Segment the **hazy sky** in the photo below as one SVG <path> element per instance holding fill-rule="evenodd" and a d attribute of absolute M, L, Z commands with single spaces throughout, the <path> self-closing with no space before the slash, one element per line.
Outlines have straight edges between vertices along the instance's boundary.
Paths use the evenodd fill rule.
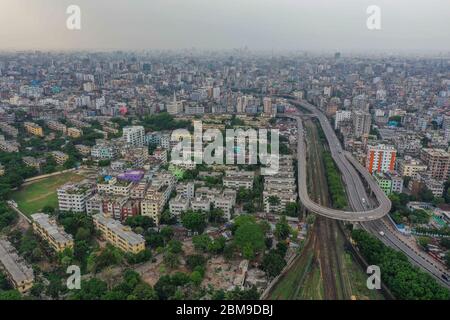
<path fill-rule="evenodd" d="M 216 49 L 247 48 L 257 50 L 353 51 L 450 51 L 450 0 L 0 0 L 0 50 L 29 49 L 94 49 L 98 50 L 119 49 L 178 49 L 183 48 Z M 71 4 L 79 5 L 82 13 L 81 31 L 69 31 L 66 27 L 66 8 Z M 381 9 L 381 30 L 371 31 L 366 28 L 367 15 L 366 10 L 369 5 L 378 5 Z"/>

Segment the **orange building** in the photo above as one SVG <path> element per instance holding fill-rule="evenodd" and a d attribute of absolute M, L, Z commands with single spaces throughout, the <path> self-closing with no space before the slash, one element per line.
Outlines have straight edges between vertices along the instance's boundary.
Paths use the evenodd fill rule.
<path fill-rule="evenodd" d="M 381 173 L 393 171 L 395 168 L 396 155 L 396 151 L 393 146 L 380 144 L 378 145 L 368 145 L 367 150 L 366 167 L 371 174 L 377 172 Z"/>

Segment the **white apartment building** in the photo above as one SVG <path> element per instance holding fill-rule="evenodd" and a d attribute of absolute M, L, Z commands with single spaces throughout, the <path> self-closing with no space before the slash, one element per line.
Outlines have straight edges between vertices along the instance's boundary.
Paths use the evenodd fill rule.
<path fill-rule="evenodd" d="M 184 212 L 186 212 L 189 208 L 189 199 L 182 196 L 183 195 L 178 194 L 177 196 L 169 201 L 169 205 L 170 213 L 174 215 L 179 215 Z"/>
<path fill-rule="evenodd" d="M 123 136 L 127 144 L 133 146 L 138 147 L 142 147 L 145 143 L 145 130 L 143 126 L 129 126 L 123 128 Z"/>
<path fill-rule="evenodd" d="M 181 195 L 186 198 L 188 199 L 192 199 L 194 196 L 194 192 L 195 186 L 193 182 L 183 182 L 185 183 L 181 183 L 177 184 L 176 189 L 177 195 Z"/>
<path fill-rule="evenodd" d="M 84 181 L 77 184 L 66 184 L 61 187 L 57 190 L 58 203 L 60 212 L 61 211 L 86 212 L 86 202 L 88 198 L 93 194 L 94 188 L 92 184 L 88 181 Z"/>

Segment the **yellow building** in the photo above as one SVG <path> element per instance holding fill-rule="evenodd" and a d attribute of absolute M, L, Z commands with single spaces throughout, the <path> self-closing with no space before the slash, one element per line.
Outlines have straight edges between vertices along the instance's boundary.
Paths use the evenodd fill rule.
<path fill-rule="evenodd" d="M 25 122 L 24 125 L 25 128 L 28 133 L 41 137 L 44 137 L 44 135 L 42 127 L 34 123 L 30 122 Z"/>
<path fill-rule="evenodd" d="M 106 240 L 114 246 L 120 249 L 125 252 L 129 252 L 135 254 L 145 250 L 145 242 L 144 238 L 140 235 L 132 232 L 130 228 L 123 225 L 118 221 L 107 217 L 102 214 L 97 214 L 93 216 L 93 221 L 96 229 L 100 231 L 104 239 Z"/>
<path fill-rule="evenodd" d="M 57 252 L 61 252 L 68 248 L 73 248 L 74 243 L 71 235 L 65 232 L 63 228 L 57 225 L 56 221 L 52 219 L 47 215 L 42 213 L 38 213 L 31 215 L 32 220 L 33 230 L 53 248 Z"/>
<path fill-rule="evenodd" d="M 66 154 L 62 152 L 58 151 L 54 151 L 51 153 L 53 157 L 58 165 L 63 165 L 69 158 L 70 157 Z"/>
<path fill-rule="evenodd" d="M 22 257 L 19 256 L 15 248 L 11 244 L 10 242 L 5 239 L 0 239 L 0 268 L 4 273 L 9 281 L 20 293 L 24 293 L 31 289 L 33 285 L 34 281 L 34 273 L 32 267 L 27 264 Z"/>
<path fill-rule="evenodd" d="M 67 133 L 68 136 L 73 138 L 77 138 L 82 136 L 83 133 L 82 130 L 76 128 L 70 127 L 72 128 L 68 128 Z"/>
<path fill-rule="evenodd" d="M 141 201 L 141 215 L 143 216 L 147 216 L 149 217 L 154 221 L 155 225 L 159 225 L 160 216 L 163 209 L 163 206 L 160 200 L 156 199 L 145 199 Z"/>

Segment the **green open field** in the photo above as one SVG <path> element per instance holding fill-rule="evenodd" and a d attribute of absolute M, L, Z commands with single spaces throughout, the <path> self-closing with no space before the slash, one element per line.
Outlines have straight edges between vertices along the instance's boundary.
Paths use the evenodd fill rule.
<path fill-rule="evenodd" d="M 71 172 L 62 174 L 40 180 L 25 186 L 21 187 L 18 191 L 14 192 L 11 198 L 16 201 L 20 210 L 24 213 L 28 215 L 38 212 L 47 205 L 56 208 L 58 204 L 56 190 L 61 186 L 68 182 L 78 182 L 84 179 L 84 176 Z"/>

